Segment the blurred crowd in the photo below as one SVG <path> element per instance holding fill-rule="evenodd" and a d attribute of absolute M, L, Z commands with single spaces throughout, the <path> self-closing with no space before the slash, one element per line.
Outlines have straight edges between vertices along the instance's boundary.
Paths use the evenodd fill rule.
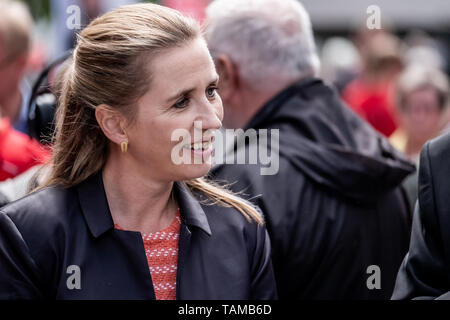
<path fill-rule="evenodd" d="M 416 161 L 424 143 L 447 129 L 450 119 L 447 111 L 449 86 L 446 71 L 448 64 L 445 46 L 422 31 L 414 30 L 401 38 L 386 28 L 370 30 L 363 26 L 349 37 L 335 36 L 326 38 L 319 47 L 322 66 L 321 77 L 335 86 L 346 103 L 359 115 L 366 120 L 379 132 L 389 138 L 393 145 L 406 154 L 411 160 Z M 67 53 L 76 44 L 76 34 L 94 18 L 101 14 L 121 5 L 136 3 L 136 0 L 50 0 L 50 22 L 34 21 L 28 8 L 19 1 L 2 11 L 2 27 L 0 89 L 1 109 L 3 121 L 7 119 L 14 130 L 26 134 L 30 134 L 28 121 L 30 110 L 29 102 L 32 92 L 32 87 L 42 69 L 51 62 Z M 167 0 L 161 2 L 203 21 L 208 0 L 182 1 Z M 80 27 L 72 29 L 66 27 L 68 17 L 75 12 L 67 9 L 74 4 L 80 8 Z M 14 177 L 30 167 L 26 165 L 18 169 L 10 169 L 11 173 L 0 173 L 0 180 Z M 30 160 L 31 166 L 37 163 Z"/>
<path fill-rule="evenodd" d="M 450 124 L 448 109 L 449 103 L 449 84 L 446 72 L 448 65 L 447 54 L 443 45 L 424 32 L 415 30 L 402 39 L 389 30 L 370 30 L 363 28 L 356 32 L 351 40 L 339 37 L 334 37 L 326 41 L 322 49 L 323 76 L 337 87 L 348 106 L 369 123 L 379 132 L 388 138 L 396 148 L 407 155 L 410 160 L 418 164 L 420 152 L 425 142 L 446 132 Z M 406 179 L 404 183 L 411 205 L 414 206 L 417 196 L 417 173 Z"/>
<path fill-rule="evenodd" d="M 449 64 L 448 56 L 441 43 L 423 31 L 416 31 L 399 36 L 393 27 L 389 29 L 372 30 L 362 27 L 349 37 L 335 36 L 324 39 L 318 49 L 321 66 L 319 76 L 336 90 L 346 106 L 366 122 L 381 135 L 389 139 L 390 143 L 410 161 L 418 166 L 420 151 L 426 142 L 450 130 L 449 95 L 449 84 L 447 72 Z M 68 7 L 75 4 L 81 8 L 81 26 L 86 26 L 93 18 L 118 6 L 138 2 L 131 0 L 50 0 L 50 23 L 44 24 L 40 21 L 34 21 L 25 2 L 0 0 L 0 206 L 23 197 L 38 184 L 38 175 L 51 158 L 51 141 L 46 140 L 33 129 L 36 124 L 36 110 L 46 104 L 44 87 L 51 90 L 59 62 L 45 74 L 45 81 L 35 85 L 45 67 L 74 48 L 77 30 L 67 28 Z M 162 1 L 162 3 L 179 9 L 201 20 L 205 19 L 205 9 L 209 1 Z M 418 190 L 418 176 L 412 171 L 401 183 L 408 200 L 409 212 L 415 206 Z M 226 90 L 222 89 L 226 118 L 232 126 L 243 127 L 250 121 L 239 122 L 239 114 L 227 118 L 227 101 L 231 111 L 236 96 Z M 212 54 L 221 70 L 229 70 L 233 64 L 214 55 L 214 51 L 223 49 L 214 39 L 208 39 Z M 371 154 L 371 145 L 367 142 L 367 150 L 362 149 L 361 154 Z M 348 139 L 350 145 L 366 143 L 356 139 Z M 316 297 L 331 297 L 319 291 Z M 312 289 L 304 295 L 315 297 Z M 365 201 L 357 198 L 357 206 Z M 285 269 L 284 274 L 296 271 Z M 305 161 L 300 154 L 297 161 Z M 51 120 L 46 124 L 38 124 L 52 126 Z M 349 176 L 358 181 L 350 172 Z M 227 52 L 232 59 L 234 54 Z M 344 188 L 345 184 L 335 188 Z M 349 192 L 355 191 L 349 186 Z M 237 103 L 234 111 L 239 109 Z M 318 119 L 311 118 L 312 123 Z"/>
<path fill-rule="evenodd" d="M 341 92 L 343 98 L 354 111 L 367 121 L 378 131 L 390 139 L 395 146 L 415 161 L 424 142 L 443 132 L 449 121 L 447 113 L 448 101 L 448 81 L 445 72 L 448 63 L 446 53 L 438 42 L 423 32 L 414 31 L 403 40 L 390 31 L 361 29 L 352 40 L 335 37 L 327 40 L 322 51 L 324 77 L 334 83 Z"/>

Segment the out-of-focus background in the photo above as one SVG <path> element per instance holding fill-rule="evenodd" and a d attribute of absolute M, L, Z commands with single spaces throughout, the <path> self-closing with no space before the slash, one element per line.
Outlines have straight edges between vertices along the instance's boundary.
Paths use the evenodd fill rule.
<path fill-rule="evenodd" d="M 421 148 L 426 141 L 448 130 L 450 122 L 448 107 L 448 76 L 450 72 L 450 0 L 302 0 L 311 17 L 321 64 L 321 76 L 329 83 L 334 85 L 348 105 L 382 134 L 389 138 L 394 145 L 416 162 Z M 26 52 L 26 64 L 21 79 L 12 75 L 22 75 L 21 71 L 10 70 L 2 76 L 0 71 L 0 86 L 4 87 L 6 102 L 0 101 L 0 106 L 12 100 L 10 93 L 19 88 L 22 96 L 21 109 L 3 111 L 2 117 L 7 117 L 10 111 L 10 121 L 15 130 L 30 135 L 27 119 L 30 113 L 28 102 L 34 83 L 44 67 L 74 47 L 77 33 L 95 17 L 118 6 L 139 2 L 135 0 L 15 0 L 25 3 L 33 17 L 31 50 Z M 203 22 L 205 15 L 205 9 L 211 0 L 155 0 L 150 2 L 171 6 Z M 1 83 L 11 83 L 13 78 L 18 82 L 17 87 L 2 85 Z M 11 66 L 18 55 L 4 58 Z M 23 13 L 16 16 L 16 22 L 24 19 Z"/>
<path fill-rule="evenodd" d="M 360 57 L 352 50 L 358 47 L 358 37 L 366 29 L 366 21 L 370 15 L 367 11 L 370 6 L 376 6 L 380 9 L 381 23 L 381 29 L 392 33 L 401 38 L 404 57 L 412 59 L 410 49 L 414 47 L 422 46 L 429 50 L 430 57 L 435 58 L 429 63 L 438 63 L 449 74 L 450 66 L 447 60 L 450 49 L 450 1 L 444 0 L 375 0 L 303 0 L 302 2 L 310 14 L 319 47 L 323 53 L 322 57 L 326 58 L 328 62 L 340 65 L 355 63 Z M 125 0 L 23 0 L 29 7 L 35 21 L 34 33 L 35 47 L 34 53 L 42 59 L 47 60 L 55 57 L 74 43 L 70 41 L 70 34 L 78 30 L 69 30 L 66 26 L 67 20 L 74 11 L 69 10 L 72 5 L 80 6 L 82 19 L 81 26 L 85 24 L 97 15 L 112 9 L 117 6 L 139 2 L 150 2 L 168 5 L 202 20 L 204 16 L 204 9 L 211 0 L 159 0 L 147 1 Z M 333 55 L 337 61 L 331 61 Z M 338 56 L 340 52 L 347 55 Z"/>
<path fill-rule="evenodd" d="M 449 77 L 450 71 L 450 0 L 375 0 L 304 0 L 302 2 L 310 15 L 322 64 L 321 74 L 324 79 L 334 84 L 350 107 L 367 120 L 379 131 L 392 139 L 393 143 L 412 157 L 416 156 L 417 150 L 407 151 L 405 132 L 398 132 L 399 126 L 415 128 L 418 123 L 431 123 L 438 120 L 425 117 L 431 113 L 423 113 L 421 108 L 414 108 L 413 113 L 409 112 L 409 100 L 398 97 L 400 92 L 408 99 L 410 88 L 404 94 L 392 86 L 410 66 L 423 66 L 426 70 L 413 70 L 408 78 L 423 78 L 427 75 L 418 75 L 431 69 L 440 71 Z M 135 0 L 26 0 L 35 21 L 33 36 L 33 49 L 30 55 L 27 75 L 31 79 L 47 64 L 74 46 L 76 39 L 75 33 L 98 15 L 121 5 L 139 2 Z M 173 7 L 203 22 L 205 8 L 212 0 L 153 0 L 153 2 Z M 431 83 L 411 83 L 422 81 L 404 80 L 403 87 L 439 86 L 438 80 Z M 81 21 L 74 21 L 77 8 L 80 10 Z M 419 133 L 424 139 L 429 138 L 430 132 Z M 425 93 L 417 98 L 426 99 Z M 439 113 L 439 120 L 446 115 Z M 80 25 L 76 28 L 72 28 L 76 22 Z M 423 131 L 432 131 L 430 127 Z"/>

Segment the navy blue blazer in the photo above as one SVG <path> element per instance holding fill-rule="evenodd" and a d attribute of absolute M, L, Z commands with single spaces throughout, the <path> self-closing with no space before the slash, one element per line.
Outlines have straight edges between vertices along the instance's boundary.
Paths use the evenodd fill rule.
<path fill-rule="evenodd" d="M 0 299 L 99 299 L 103 300 L 128 299 L 156 299 L 142 239 L 140 233 L 115 229 L 105 194 L 101 173 L 97 173 L 78 186 L 70 188 L 48 187 L 0 209 Z M 270 256 L 270 242 L 265 228 L 260 226 L 256 222 L 250 223 L 235 209 L 201 204 L 183 184 L 176 182 L 173 188 L 180 208 L 182 219 L 180 234 L 177 276 L 177 299 L 187 300 L 220 299 L 275 299 L 277 295 Z"/>

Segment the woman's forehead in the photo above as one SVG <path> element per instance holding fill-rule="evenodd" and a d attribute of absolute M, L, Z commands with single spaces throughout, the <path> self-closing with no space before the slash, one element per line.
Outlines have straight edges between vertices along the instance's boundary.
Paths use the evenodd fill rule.
<path fill-rule="evenodd" d="M 173 89 L 178 90 L 180 86 L 203 84 L 214 81 L 217 75 L 214 64 L 206 45 L 202 39 L 197 39 L 182 47 L 171 48 L 156 57 L 151 62 L 151 70 L 153 82 L 155 86 L 162 87 L 169 90 Z"/>

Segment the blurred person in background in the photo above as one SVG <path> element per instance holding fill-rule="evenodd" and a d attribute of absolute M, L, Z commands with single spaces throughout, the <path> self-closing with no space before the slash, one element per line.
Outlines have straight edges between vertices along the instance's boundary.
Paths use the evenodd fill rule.
<path fill-rule="evenodd" d="M 360 71 L 361 58 L 356 46 L 348 39 L 340 37 L 333 37 L 328 39 L 327 39 L 323 45 L 321 53 L 321 61 L 322 65 L 321 72 L 321 77 L 326 81 L 334 85 L 340 94 L 346 88 L 348 84 L 356 78 Z"/>
<path fill-rule="evenodd" d="M 28 117 L 28 101 L 31 88 L 24 80 L 31 46 L 31 38 L 33 23 L 32 18 L 26 5 L 18 1 L 0 0 L 0 105 L 3 117 L 8 119 L 15 129 L 27 134 L 28 132 L 27 121 Z"/>
<path fill-rule="evenodd" d="M 50 170 L 48 163 L 36 165 L 17 176 L 11 177 L 0 183 L 0 193 L 2 193 L 9 202 L 15 201 L 25 196 L 31 191 L 36 188 L 45 181 L 46 177 Z M 44 85 L 48 88 L 44 92 L 46 99 L 50 98 L 46 95 L 53 95 L 54 99 L 47 100 L 49 104 L 54 104 L 54 112 L 56 111 L 57 105 L 56 101 L 58 101 L 64 82 L 64 75 L 68 68 L 72 62 L 70 58 L 65 61 L 61 59 L 51 64 L 50 69 L 46 68 L 43 72 L 48 71 L 49 82 Z M 48 126 L 47 121 L 38 121 L 32 125 L 36 130 L 35 134 L 40 140 L 48 135 L 49 141 L 46 141 L 48 150 L 51 149 L 51 138 L 54 134 L 54 126 Z M 40 95 L 38 93 L 34 100 L 36 102 Z M 41 120 L 44 110 L 41 111 Z M 8 203 L 4 199 L 3 204 Z M 48 121 L 51 118 L 49 113 Z"/>
<path fill-rule="evenodd" d="M 397 88 L 397 111 L 399 123 L 399 127 L 390 138 L 393 145 L 406 154 L 409 158 L 415 162 L 418 160 L 421 150 L 426 141 L 430 140 L 438 135 L 447 123 L 447 114 L 449 87 L 447 76 L 439 70 L 424 66 L 418 65 L 411 65 L 403 72 L 399 78 Z"/>
<path fill-rule="evenodd" d="M 387 299 L 391 296 L 398 268 L 408 248 L 410 232 L 411 212 L 403 190 L 400 186 L 403 179 L 414 170 L 414 166 L 383 137 L 357 116 L 342 102 L 337 92 L 317 78 L 320 67 L 308 14 L 299 1 L 253 0 L 246 1 L 216 0 L 207 9 L 206 31 L 207 40 L 220 76 L 219 91 L 224 103 L 224 125 L 230 129 L 279 129 L 279 146 L 269 144 L 267 152 L 279 152 L 279 172 L 274 175 L 261 175 L 262 164 L 250 165 L 222 164 L 213 169 L 214 178 L 231 183 L 233 191 L 244 193 L 261 208 L 265 216 L 272 244 L 272 255 L 279 294 L 281 299 Z M 372 290 L 368 287 L 368 268 L 375 265 L 381 269 L 380 288 Z M 236 150 L 244 147 L 236 144 Z"/>
<path fill-rule="evenodd" d="M 33 167 L 40 164 L 45 163 L 49 160 L 50 156 L 49 151 L 39 144 L 36 140 L 32 140 L 26 135 L 13 129 L 6 118 L 0 118 L 0 181 L 13 178 Z"/>
<path fill-rule="evenodd" d="M 0 181 L 17 176 L 34 166 L 48 160 L 50 154 L 36 141 L 31 139 L 25 134 L 16 130 L 15 128 L 27 131 L 28 109 L 28 93 L 24 92 L 21 84 L 26 69 L 31 36 L 32 20 L 27 8 L 24 4 L 15 1 L 1 0 L 0 5 Z"/>
<path fill-rule="evenodd" d="M 422 30 L 412 30 L 405 38 L 404 42 L 406 47 L 404 55 L 404 61 L 406 65 L 421 65 L 431 69 L 446 70 L 447 64 L 448 64 L 445 58 L 446 54 L 445 47 L 438 41 Z"/>
<path fill-rule="evenodd" d="M 397 95 L 397 103 L 399 127 L 390 138 L 391 143 L 398 149 L 404 153 L 414 162 L 418 165 L 420 152 L 425 142 L 441 134 L 444 128 L 448 123 L 448 112 L 449 84 L 446 75 L 441 71 L 425 65 L 411 65 L 400 76 L 396 87 Z M 415 173 L 407 178 L 404 182 L 404 184 L 411 205 L 413 208 L 417 200 L 418 186 L 418 175 Z"/>
<path fill-rule="evenodd" d="M 343 90 L 342 95 L 345 102 L 360 116 L 367 121 L 379 132 L 388 137 L 397 129 L 397 122 L 395 112 L 395 100 L 393 92 L 393 85 L 397 78 L 403 67 L 400 51 L 400 43 L 397 37 L 386 32 L 368 32 L 359 45 L 362 61 L 362 67 L 361 74 L 354 80 Z"/>
<path fill-rule="evenodd" d="M 122 5 L 133 4 L 139 1 L 137 0 L 50 0 L 50 6 L 52 21 L 52 27 L 53 33 L 52 37 L 53 41 L 52 56 L 55 58 L 59 57 L 67 51 L 74 48 L 76 43 L 76 34 L 82 30 L 86 26 L 94 19 L 98 16 L 113 9 Z M 68 19 L 71 25 L 75 20 L 73 15 L 77 13 L 73 6 L 76 6 L 80 11 L 80 25 L 70 29 L 67 25 Z"/>

